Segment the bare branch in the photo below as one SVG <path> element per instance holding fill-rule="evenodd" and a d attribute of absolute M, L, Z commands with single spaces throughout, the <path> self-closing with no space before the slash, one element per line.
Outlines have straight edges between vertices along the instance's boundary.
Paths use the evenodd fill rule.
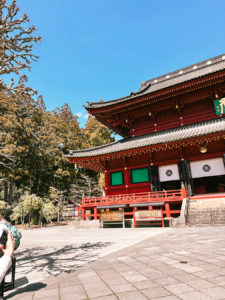
<path fill-rule="evenodd" d="M 18 74 L 20 70 L 25 69 L 30 69 L 30 65 L 32 61 L 36 61 L 39 57 L 31 53 L 32 52 L 34 44 L 40 41 L 42 37 L 34 35 L 36 28 L 29 25 L 29 17 L 25 14 L 19 18 L 18 16 L 19 12 L 19 9 L 16 5 L 16 0 L 11 1 L 11 5 L 6 3 L 10 1 L 0 0 L 0 75 L 12 73 L 12 72 Z"/>

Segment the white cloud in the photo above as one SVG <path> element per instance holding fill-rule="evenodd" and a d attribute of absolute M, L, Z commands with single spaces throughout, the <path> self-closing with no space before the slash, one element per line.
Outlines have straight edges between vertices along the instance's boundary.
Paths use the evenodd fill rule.
<path fill-rule="evenodd" d="M 81 126 L 83 127 L 85 124 L 88 118 L 89 114 L 87 112 L 83 111 L 80 111 L 75 114 L 78 118 L 78 120 Z"/>
<path fill-rule="evenodd" d="M 75 114 L 78 118 L 82 118 L 84 114 L 84 113 L 85 112 L 81 111 Z"/>

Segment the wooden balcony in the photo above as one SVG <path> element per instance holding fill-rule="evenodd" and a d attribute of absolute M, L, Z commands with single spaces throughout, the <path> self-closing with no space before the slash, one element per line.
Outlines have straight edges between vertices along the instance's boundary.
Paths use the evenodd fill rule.
<path fill-rule="evenodd" d="M 94 208 L 98 206 L 103 206 L 123 204 L 127 204 L 127 205 L 136 203 L 159 202 L 171 203 L 175 203 L 182 202 L 183 199 L 186 198 L 186 193 L 185 188 L 181 188 L 183 189 L 176 190 L 160 191 L 154 192 L 126 194 L 121 194 L 108 196 L 96 197 L 83 197 L 82 200 L 82 207 L 85 208 Z"/>

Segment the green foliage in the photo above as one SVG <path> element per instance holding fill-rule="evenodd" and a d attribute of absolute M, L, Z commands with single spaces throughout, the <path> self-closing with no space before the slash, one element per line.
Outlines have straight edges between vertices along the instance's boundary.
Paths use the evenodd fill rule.
<path fill-rule="evenodd" d="M 53 203 L 51 202 L 48 202 L 44 203 L 42 210 L 42 215 L 44 219 L 45 219 L 47 223 L 51 222 L 52 220 L 56 218 L 57 213 L 57 209 Z"/>
<path fill-rule="evenodd" d="M 37 92 L 26 84 L 27 78 L 23 75 L 19 80 L 17 85 L 8 86 L 4 81 L 0 81 L 0 213 L 6 213 L 11 212 L 11 220 L 16 223 L 32 222 L 39 223 L 43 220 L 49 222 L 56 218 L 60 221 L 66 200 L 79 203 L 83 194 L 87 196 L 99 195 L 101 191 L 98 184 L 99 176 L 96 172 L 80 168 L 76 169 L 64 156 L 70 150 L 75 150 L 98 146 L 113 141 L 112 132 L 94 118 L 90 116 L 84 129 L 80 127 L 76 116 L 67 104 L 52 111 L 47 111 L 42 96 L 37 96 Z M 5 34 L 0 35 L 0 45 L 6 45 L 1 54 L 1 74 L 18 74 L 23 69 L 30 68 L 31 61 L 38 59 L 32 53 L 33 45 L 41 39 L 34 36 L 35 27 L 29 27 L 28 18 L 26 14 L 18 18 L 19 10 L 16 5 L 16 0 L 0 1 L 0 22 L 2 19 L 2 27 L 8 30 L 9 35 Z M 8 58 L 8 53 L 13 53 L 12 57 Z M 10 39 L 14 39 L 13 44 Z"/>
<path fill-rule="evenodd" d="M 112 131 L 107 128 L 107 127 L 96 120 L 96 118 L 90 115 L 89 114 L 88 120 L 86 126 L 84 130 L 84 134 L 86 138 L 87 144 L 87 146 L 92 147 L 101 146 L 99 145 L 107 144 L 114 141 L 114 139 L 112 136 Z"/>
<path fill-rule="evenodd" d="M 5 216 L 7 212 L 9 209 L 9 208 L 8 204 L 4 201 L 0 200 L 0 216 Z"/>

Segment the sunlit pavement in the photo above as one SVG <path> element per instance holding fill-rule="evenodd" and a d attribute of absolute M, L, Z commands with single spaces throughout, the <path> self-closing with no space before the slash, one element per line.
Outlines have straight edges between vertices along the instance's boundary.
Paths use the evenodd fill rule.
<path fill-rule="evenodd" d="M 225 227 L 180 228 L 176 229 L 165 228 L 139 229 L 125 229 L 77 230 L 67 227 L 58 227 L 24 232 L 23 243 L 17 255 L 18 261 L 17 278 L 21 277 L 20 282 L 21 286 L 14 291 L 9 292 L 6 299 L 59 299 L 63 300 L 80 299 L 112 300 L 117 299 L 152 299 L 163 300 L 186 299 L 190 300 L 201 299 L 205 300 L 216 299 L 225 299 Z M 56 274 L 61 271 L 62 273 L 56 277 L 48 275 Z M 69 273 L 65 273 L 75 268 L 78 270 Z M 23 287 L 27 279 L 29 283 Z"/>
<path fill-rule="evenodd" d="M 62 272 L 67 272 L 79 267 L 86 263 L 113 252 L 134 244 L 147 238 L 163 232 L 163 228 L 155 228 L 154 230 L 144 229 L 121 229 L 117 228 L 105 229 L 75 229 L 74 227 L 66 226 L 58 226 L 56 227 L 28 230 L 23 230 L 21 244 L 16 253 L 17 263 L 16 278 L 17 282 L 17 286 L 27 283 L 31 283 L 39 281 L 51 275 L 56 275 Z"/>

